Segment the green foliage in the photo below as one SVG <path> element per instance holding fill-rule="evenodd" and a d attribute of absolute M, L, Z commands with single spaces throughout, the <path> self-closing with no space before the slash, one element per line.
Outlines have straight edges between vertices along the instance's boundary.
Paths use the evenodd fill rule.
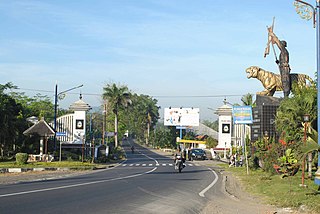
<path fill-rule="evenodd" d="M 309 188 L 302 188 L 299 186 L 301 183 L 301 172 L 299 172 L 294 176 L 287 177 L 283 179 L 277 175 L 269 175 L 271 174 L 261 170 L 250 171 L 248 176 L 244 168 L 232 167 L 228 167 L 228 165 L 224 165 L 224 169 L 227 171 L 231 171 L 233 175 L 240 179 L 244 189 L 250 193 L 254 195 L 258 195 L 263 196 L 264 200 L 269 204 L 272 204 L 278 207 L 290 207 L 298 209 L 302 205 L 307 206 L 309 213 L 319 213 L 320 207 L 319 199 L 319 195 L 310 195 L 312 192 L 312 190 L 316 190 L 318 187 L 313 180 L 306 179 L 305 183 Z M 293 212 L 296 213 L 301 213 L 299 212 Z"/>
<path fill-rule="evenodd" d="M 114 114 L 115 119 L 114 122 L 114 132 L 116 133 L 115 138 L 115 145 L 117 148 L 118 144 L 118 122 L 119 110 L 128 107 L 128 105 L 132 104 L 132 102 L 130 99 L 131 94 L 130 93 L 128 87 L 125 85 L 118 85 L 114 83 L 111 83 L 106 85 L 103 89 L 104 93 L 103 94 L 103 99 L 107 100 L 108 105 L 108 109 L 110 109 Z"/>
<path fill-rule="evenodd" d="M 297 171 L 299 167 L 298 161 L 295 157 L 295 155 L 292 149 L 287 149 L 282 157 L 278 158 L 278 160 L 280 164 L 280 169 L 277 169 L 283 174 L 282 177 L 287 176 L 293 176 Z"/>
<path fill-rule="evenodd" d="M 253 99 L 253 94 L 247 93 L 249 94 L 247 94 L 243 96 L 242 96 L 241 100 L 243 105 L 248 106 L 250 106 L 255 107 L 256 105 L 256 103 Z"/>
<path fill-rule="evenodd" d="M 127 130 L 129 130 L 129 134 L 137 139 L 137 142 L 146 142 L 150 143 L 151 139 L 150 139 L 159 118 L 159 108 L 157 105 L 157 100 L 147 95 L 142 95 L 132 94 L 131 96 L 132 104 L 126 109 L 119 112 L 119 124 L 122 124 L 122 130 L 118 131 L 123 133 Z"/>
<path fill-rule="evenodd" d="M 300 87 L 294 84 L 292 90 L 292 96 L 281 101 L 280 105 L 277 111 L 276 120 L 276 128 L 278 133 L 282 133 L 282 140 L 287 143 L 286 145 L 288 149 L 294 150 L 299 162 L 302 161 L 310 151 L 311 152 L 318 150 L 317 140 L 318 136 L 317 130 L 317 90 L 315 84 L 308 87 Z M 304 115 L 309 115 L 309 121 L 305 122 L 304 119 Z M 304 137 L 306 133 L 307 139 L 306 143 Z"/>
<path fill-rule="evenodd" d="M 186 133 L 183 137 L 183 139 L 188 140 L 195 140 L 197 135 L 196 134 L 195 132 L 190 131 Z"/>
<path fill-rule="evenodd" d="M 28 154 L 26 153 L 17 153 L 16 156 L 16 162 L 18 165 L 27 164 L 28 156 Z"/>
<path fill-rule="evenodd" d="M 23 132 L 26 126 L 26 122 L 23 123 L 22 113 L 23 109 L 21 105 L 17 103 L 15 99 L 4 91 L 9 90 L 17 88 L 10 83 L 4 85 L 0 85 L 0 128 L 0 156 L 4 156 L 5 154 L 8 156 L 12 155 L 12 151 L 13 145 L 18 144 L 15 142 L 22 142 L 19 141 L 23 134 L 18 134 Z"/>
<path fill-rule="evenodd" d="M 257 164 L 258 165 L 265 171 L 271 174 L 275 174 L 276 172 L 273 165 L 277 164 L 279 156 L 280 156 L 282 148 L 282 146 L 280 143 L 276 143 L 272 138 L 270 140 L 266 139 L 262 140 L 262 139 L 258 140 L 254 145 L 256 150 L 254 154 L 255 155 L 251 157 L 252 165 L 254 168 Z"/>
<path fill-rule="evenodd" d="M 302 88 L 297 86 L 294 83 L 292 91 L 292 97 L 287 98 L 281 101 L 280 105 L 277 111 L 276 118 L 275 123 L 276 121 L 276 128 L 279 133 L 285 133 L 285 138 L 283 139 L 287 142 L 302 142 L 304 134 L 304 125 L 303 116 L 307 113 L 310 117 L 310 121 L 307 123 L 312 127 L 316 127 L 317 109 L 317 91 L 315 86 L 305 87 Z"/>
<path fill-rule="evenodd" d="M 174 132 L 168 127 L 167 127 L 162 124 L 160 125 L 159 123 L 154 131 L 151 136 L 152 136 L 151 140 L 154 148 L 174 148 L 176 147 L 175 138 Z"/>
<path fill-rule="evenodd" d="M 124 149 L 122 147 L 118 146 L 119 147 L 116 147 L 111 150 L 110 157 L 115 160 L 122 159 L 124 159 L 126 157 Z"/>
<path fill-rule="evenodd" d="M 214 148 L 218 145 L 218 141 L 215 139 L 209 136 L 209 137 L 206 138 L 206 146 L 209 148 Z"/>

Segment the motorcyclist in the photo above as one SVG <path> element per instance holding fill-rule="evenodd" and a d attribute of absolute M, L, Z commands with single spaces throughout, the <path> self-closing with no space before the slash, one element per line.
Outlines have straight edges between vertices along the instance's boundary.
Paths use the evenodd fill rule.
<path fill-rule="evenodd" d="M 186 152 L 182 151 L 180 147 L 179 147 L 177 152 L 175 153 L 174 158 L 174 163 L 176 163 L 177 157 L 180 156 L 183 164 L 183 167 L 187 166 L 185 164 L 186 156 Z"/>

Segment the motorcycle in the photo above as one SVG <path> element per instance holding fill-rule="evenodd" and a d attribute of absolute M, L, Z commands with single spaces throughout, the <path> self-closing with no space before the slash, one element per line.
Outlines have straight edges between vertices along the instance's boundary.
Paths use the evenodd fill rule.
<path fill-rule="evenodd" d="M 181 156 L 182 155 L 177 155 L 175 159 L 175 163 L 174 164 L 175 170 L 177 170 L 179 171 L 180 174 L 182 170 L 185 166 L 184 162 L 183 164 L 183 160 Z"/>

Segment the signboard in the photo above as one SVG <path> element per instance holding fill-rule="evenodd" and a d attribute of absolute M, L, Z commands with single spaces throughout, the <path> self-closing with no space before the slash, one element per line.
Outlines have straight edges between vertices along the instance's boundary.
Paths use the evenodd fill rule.
<path fill-rule="evenodd" d="M 233 123 L 236 124 L 251 124 L 253 123 L 252 114 L 252 107 L 250 106 L 233 106 L 232 113 L 233 119 Z"/>
<path fill-rule="evenodd" d="M 56 132 L 56 136 L 58 137 L 59 136 L 66 136 L 66 132 Z"/>
<path fill-rule="evenodd" d="M 164 125 L 167 126 L 199 126 L 199 108 L 165 108 L 164 111 Z"/>

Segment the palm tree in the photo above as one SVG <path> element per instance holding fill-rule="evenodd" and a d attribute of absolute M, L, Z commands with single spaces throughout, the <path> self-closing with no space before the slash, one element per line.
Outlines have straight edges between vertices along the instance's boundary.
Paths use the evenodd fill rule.
<path fill-rule="evenodd" d="M 118 113 L 120 108 L 126 107 L 131 104 L 130 95 L 130 93 L 127 86 L 125 85 L 117 85 L 114 83 L 110 84 L 108 84 L 103 88 L 104 92 L 103 95 L 103 99 L 107 100 L 109 105 L 113 112 L 115 116 L 115 147 L 119 146 L 118 145 Z"/>
<path fill-rule="evenodd" d="M 248 94 L 242 96 L 241 100 L 243 104 L 243 105 L 248 106 L 252 106 L 253 108 L 256 104 L 254 100 L 253 102 L 253 94 L 248 93 Z"/>

